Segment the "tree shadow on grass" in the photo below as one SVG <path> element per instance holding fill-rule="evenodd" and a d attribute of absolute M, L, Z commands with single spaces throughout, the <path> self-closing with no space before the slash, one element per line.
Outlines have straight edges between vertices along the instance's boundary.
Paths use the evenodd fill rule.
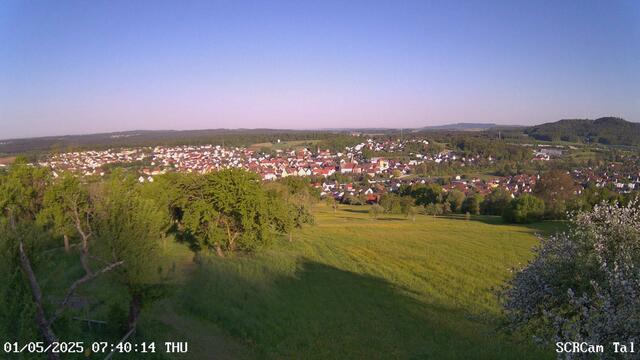
<path fill-rule="evenodd" d="M 502 226 L 504 225 L 509 226 L 518 226 L 533 230 L 534 233 L 538 233 L 546 236 L 567 230 L 567 221 L 543 221 L 532 223 L 526 223 L 522 224 L 514 223 L 508 223 L 503 220 L 501 216 L 483 215 L 472 215 L 468 220 L 464 214 L 449 214 L 451 215 L 442 216 L 438 217 L 453 220 L 475 221 L 485 223 L 483 224 Z"/>
<path fill-rule="evenodd" d="M 494 327 L 465 312 L 438 305 L 421 303 L 385 280 L 366 275 L 358 274 L 306 259 L 298 262 L 297 271 L 291 276 L 268 274 L 263 265 L 256 265 L 256 273 L 251 272 L 248 262 L 239 267 L 228 260 L 218 260 L 197 270 L 186 285 L 181 297 L 183 305 L 193 315 L 216 323 L 232 335 L 241 339 L 256 351 L 260 358 L 333 359 L 405 359 L 540 358 L 542 354 L 527 347 L 518 347 L 495 332 Z"/>
<path fill-rule="evenodd" d="M 393 217 L 381 217 L 375 220 L 380 221 L 408 221 L 408 219 L 407 218 Z"/>
<path fill-rule="evenodd" d="M 368 218 L 359 217 L 347 216 L 336 216 L 338 217 L 336 218 L 343 219 L 351 221 L 369 221 L 372 219 Z"/>
<path fill-rule="evenodd" d="M 344 209 L 339 209 L 342 211 L 354 213 L 367 214 L 368 214 L 368 209 L 353 209 L 348 208 Z"/>

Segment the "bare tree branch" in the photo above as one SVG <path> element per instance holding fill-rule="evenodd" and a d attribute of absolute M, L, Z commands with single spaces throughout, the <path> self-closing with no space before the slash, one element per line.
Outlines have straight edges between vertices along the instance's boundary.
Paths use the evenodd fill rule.
<path fill-rule="evenodd" d="M 73 317 L 74 320 L 83 321 L 83 322 L 92 323 L 103 324 L 107 324 L 107 321 L 91 319 L 77 317 Z"/>
<path fill-rule="evenodd" d="M 42 302 L 42 293 L 34 273 L 29 259 L 24 250 L 23 242 L 20 242 L 19 246 L 21 266 L 23 270 L 27 275 L 33 298 L 36 305 L 36 320 L 41 333 L 45 341 L 48 345 L 58 342 L 56 335 L 52 331 L 49 320 L 47 321 Z M 60 360 L 59 354 L 51 352 L 47 354 L 49 360 Z"/>
<path fill-rule="evenodd" d="M 77 280 L 71 285 L 67 291 L 66 295 L 64 299 L 52 317 L 49 321 L 49 326 L 56 320 L 57 320 L 64 310 L 70 299 L 73 295 L 79 286 L 87 282 L 92 280 L 98 276 L 105 273 L 110 271 L 124 263 L 124 261 L 118 261 L 120 262 L 113 263 L 105 267 L 99 271 L 94 273 L 88 274 Z"/>
<path fill-rule="evenodd" d="M 120 343 L 124 342 L 127 338 L 133 334 L 135 330 L 135 326 L 134 328 L 130 329 L 128 333 L 121 339 L 120 339 L 119 343 Z M 104 359 L 105 360 L 110 360 L 115 353 L 115 352 L 116 351 L 112 350 L 111 351 Z"/>

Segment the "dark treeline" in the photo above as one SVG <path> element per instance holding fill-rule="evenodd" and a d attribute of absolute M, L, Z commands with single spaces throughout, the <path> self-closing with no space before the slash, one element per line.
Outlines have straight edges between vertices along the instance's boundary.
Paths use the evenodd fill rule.
<path fill-rule="evenodd" d="M 302 178 L 290 178 L 264 185 L 255 174 L 239 170 L 225 170 L 205 175 L 175 173 L 157 177 L 153 183 L 139 183 L 134 175 L 117 169 L 105 179 L 80 178 L 66 172 L 55 178 L 48 169 L 28 165 L 23 159 L 19 161 L 0 175 L 0 252 L 3 257 L 0 272 L 3 281 L 0 287 L 0 336 L 7 341 L 27 342 L 40 338 L 47 344 L 71 337 L 78 341 L 96 338 L 117 340 L 125 336 L 134 336 L 141 311 L 150 303 L 165 296 L 172 269 L 162 262 L 162 246 L 169 239 L 185 242 L 194 252 L 194 257 L 198 262 L 205 255 L 228 256 L 238 252 L 253 252 L 267 245 L 277 236 L 286 234 L 291 241 L 293 230 L 314 221 L 309 208 L 319 197 Z M 100 304 L 93 306 L 92 313 L 108 319 L 107 326 L 88 331 L 78 319 L 85 316 L 83 303 Z M 95 291 L 94 282 L 98 282 L 102 291 Z M 51 353 L 49 359 L 58 359 L 60 355 Z"/>
<path fill-rule="evenodd" d="M 573 119 L 561 120 L 557 122 L 544 124 L 528 128 L 525 133 L 538 140 L 551 141 L 561 141 L 591 143 L 596 143 L 608 145 L 620 145 L 635 146 L 640 145 L 640 124 L 625 121 L 624 119 L 612 117 L 605 117 L 594 120 L 582 119 Z"/>
<path fill-rule="evenodd" d="M 584 189 L 576 183 L 566 171 L 559 169 L 551 169 L 542 174 L 532 193 L 524 193 L 515 197 L 508 191 L 502 188 L 495 188 L 486 196 L 476 193 L 467 194 L 455 189 L 445 192 L 440 184 L 436 182 L 423 184 L 403 185 L 395 192 L 382 195 L 378 202 L 384 212 L 408 214 L 419 213 L 436 216 L 456 213 L 474 215 L 501 215 L 506 222 L 529 223 L 544 220 L 561 220 L 566 218 L 568 213 L 592 210 L 595 205 L 603 203 L 612 204 L 616 203 L 625 204 L 638 196 L 637 192 L 622 194 L 618 193 L 611 187 L 598 187 L 593 184 L 588 184 Z M 363 204 L 367 202 L 363 199 L 348 199 L 347 204 Z"/>
<path fill-rule="evenodd" d="M 280 130 L 264 129 L 236 129 L 232 130 L 224 129 L 216 129 L 212 130 L 158 131 L 133 131 L 118 133 L 113 133 L 20 139 L 15 139 L 0 141 L 0 154 L 13 154 L 63 152 L 71 150 L 85 150 L 90 149 L 95 150 L 111 148 L 150 146 L 157 146 L 198 145 L 209 144 L 231 146 L 247 146 L 258 143 L 297 140 L 322 140 L 329 139 L 333 140 L 348 133 L 337 131 Z"/>
<path fill-rule="evenodd" d="M 363 129 L 311 130 L 253 129 L 220 129 L 169 131 L 165 130 L 155 131 L 146 130 L 84 135 L 57 136 L 23 139 L 10 139 L 0 141 L 0 154 L 8 155 L 17 154 L 30 154 L 35 155 L 52 151 L 60 151 L 166 145 L 164 146 L 215 144 L 233 146 L 246 146 L 256 143 L 295 140 L 326 140 L 327 147 L 335 151 L 342 150 L 346 146 L 356 144 L 361 137 L 349 136 L 354 131 L 366 137 L 391 138 L 410 138 L 414 137 L 429 138 L 436 142 L 462 146 L 462 150 L 471 149 L 477 142 L 489 140 L 506 140 L 511 143 L 538 141 L 561 141 L 626 146 L 640 146 L 640 125 L 613 117 L 606 117 L 595 120 L 565 120 L 528 127 L 495 126 L 481 131 L 460 131 L 448 129 L 417 129 L 402 131 L 398 129 L 367 130 Z M 496 156 L 503 157 L 508 154 L 502 150 L 515 150 L 504 144 L 493 148 Z"/>

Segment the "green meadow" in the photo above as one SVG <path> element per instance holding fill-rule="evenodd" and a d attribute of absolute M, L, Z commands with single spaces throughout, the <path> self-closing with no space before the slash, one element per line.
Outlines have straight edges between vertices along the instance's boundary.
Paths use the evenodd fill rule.
<path fill-rule="evenodd" d="M 552 232 L 559 227 L 555 222 L 529 226 L 505 225 L 497 217 L 449 218 L 417 217 L 415 222 L 399 216 L 386 215 L 374 221 L 368 216 L 366 207 L 342 207 L 335 213 L 326 206 L 316 208 L 316 224 L 295 232 L 292 243 L 283 238 L 252 256 L 208 257 L 198 266 L 191 262 L 192 254 L 182 245 L 169 242 L 167 252 L 177 275 L 170 294 L 144 311 L 139 336 L 159 341 L 180 340 L 189 342 L 189 355 L 175 358 L 205 359 L 265 358 L 270 359 L 434 359 L 513 358 L 528 359 L 551 358 L 553 354 L 533 347 L 527 342 L 509 336 L 500 329 L 500 311 L 495 291 L 510 275 L 510 268 L 526 263 L 537 240 L 534 234 Z"/>

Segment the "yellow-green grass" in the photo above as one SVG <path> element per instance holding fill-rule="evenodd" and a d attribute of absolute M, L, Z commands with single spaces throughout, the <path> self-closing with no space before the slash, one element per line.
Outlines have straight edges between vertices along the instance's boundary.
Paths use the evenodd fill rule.
<path fill-rule="evenodd" d="M 293 140 L 291 141 L 282 141 L 279 143 L 273 143 L 269 142 L 252 144 L 250 148 L 258 150 L 262 148 L 277 149 L 298 149 L 306 147 L 313 146 L 317 145 L 321 140 Z"/>
<path fill-rule="evenodd" d="M 369 218 L 366 207 L 341 207 L 337 212 L 320 205 L 316 212 L 316 224 L 294 233 L 293 243 L 281 238 L 276 244 L 253 255 L 206 259 L 202 266 L 194 267 L 173 301 L 182 316 L 217 325 L 227 335 L 244 344 L 247 351 L 244 356 L 254 358 L 331 359 L 402 359 L 537 358 L 552 357 L 552 352 L 543 352 L 522 341 L 517 341 L 500 331 L 500 310 L 495 292 L 511 274 L 509 269 L 526 263 L 536 242 L 535 231 L 553 231 L 557 224 L 544 224 L 530 227 L 503 225 L 498 218 L 480 217 L 471 220 L 418 216 L 415 221 L 389 215 L 376 220 Z M 148 316 L 154 317 L 162 311 L 152 311 Z M 207 346 L 200 341 L 197 346 Z"/>

